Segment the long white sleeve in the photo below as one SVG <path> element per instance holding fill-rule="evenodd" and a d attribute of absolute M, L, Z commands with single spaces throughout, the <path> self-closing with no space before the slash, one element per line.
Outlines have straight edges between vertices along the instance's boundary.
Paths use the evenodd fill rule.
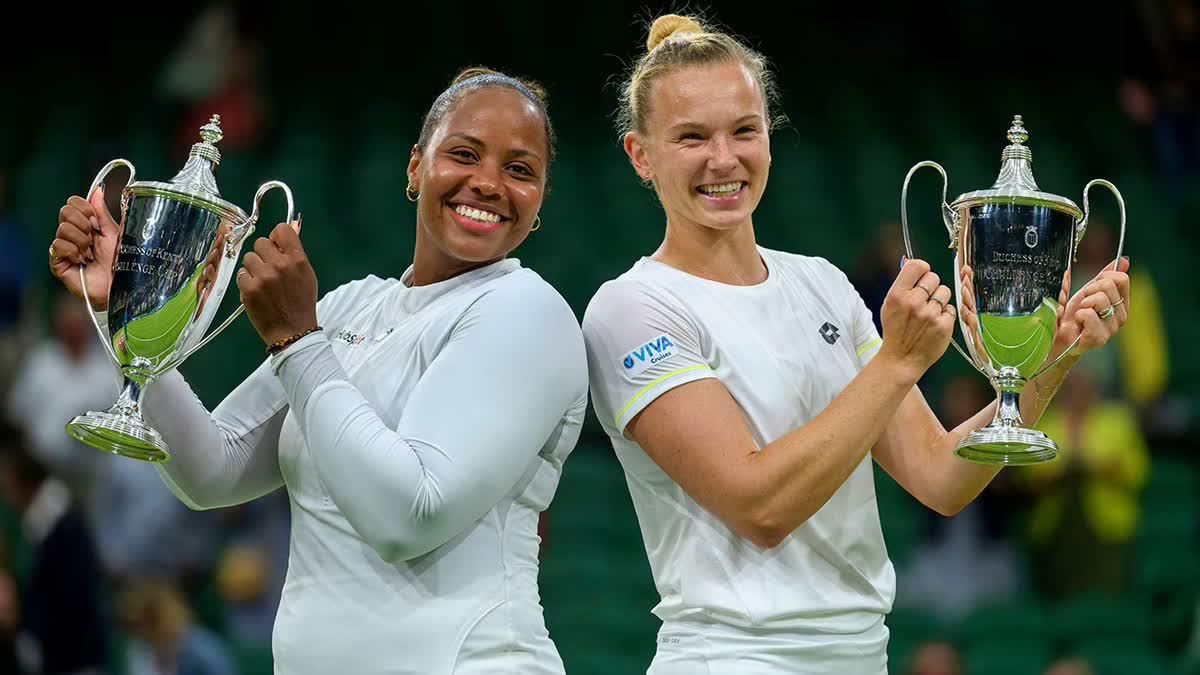
<path fill-rule="evenodd" d="M 266 494 L 284 485 L 278 458 L 279 434 L 287 412 L 287 401 L 268 360 L 264 362 L 209 414 L 177 369 L 160 377 L 147 388 L 143 404 L 143 415 L 162 434 L 170 449 L 171 460 L 156 466 L 163 481 L 178 498 L 193 509 L 208 509 L 240 504 Z M 369 277 L 337 287 L 317 303 L 318 318 L 323 322 L 337 322 L 356 300 L 380 287 L 380 279 Z"/>
<path fill-rule="evenodd" d="M 170 448 L 171 460 L 156 466 L 162 479 L 178 498 L 193 509 L 217 508 L 246 502 L 273 491 L 283 484 L 278 461 L 278 441 L 287 406 L 278 382 L 271 372 L 269 362 L 264 362 L 209 414 L 179 372 L 174 370 L 157 379 L 147 390 L 142 410 L 148 422 L 160 432 Z"/>
<path fill-rule="evenodd" d="M 350 382 L 324 334 L 309 335 L 271 360 L 331 499 L 361 537 L 389 562 L 405 561 L 435 549 L 479 519 L 519 482 L 565 413 L 586 391 L 586 358 L 579 326 L 569 307 L 557 294 L 525 294 L 526 286 L 497 287 L 471 304 L 412 391 L 395 430 L 388 428 L 360 391 Z"/>

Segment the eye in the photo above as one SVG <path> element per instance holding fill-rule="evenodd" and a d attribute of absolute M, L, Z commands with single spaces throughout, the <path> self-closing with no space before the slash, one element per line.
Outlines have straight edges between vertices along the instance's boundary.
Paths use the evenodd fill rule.
<path fill-rule="evenodd" d="M 476 160 L 476 155 L 474 151 L 468 148 L 457 148 L 449 151 L 448 154 L 458 159 L 468 162 L 472 162 Z"/>
<path fill-rule="evenodd" d="M 518 163 L 508 165 L 509 170 L 523 177 L 535 177 L 534 172 L 526 165 Z"/>
<path fill-rule="evenodd" d="M 736 135 L 741 135 L 749 133 L 753 133 L 757 132 L 757 128 L 753 126 L 747 125 L 741 127 L 736 131 Z"/>
<path fill-rule="evenodd" d="M 679 141 L 698 140 L 703 140 L 702 136 L 696 132 L 686 132 L 679 136 Z"/>

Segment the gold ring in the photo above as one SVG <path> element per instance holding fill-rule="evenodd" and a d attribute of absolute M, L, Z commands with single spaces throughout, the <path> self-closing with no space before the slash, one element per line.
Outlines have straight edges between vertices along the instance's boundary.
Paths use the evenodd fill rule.
<path fill-rule="evenodd" d="M 1124 297 L 1122 296 L 1115 302 L 1111 304 L 1112 308 L 1120 305 L 1124 303 L 1125 301 Z"/>
<path fill-rule="evenodd" d="M 930 291 L 925 287 L 923 285 L 917 284 L 915 287 L 926 291 L 927 295 L 927 300 L 931 298 L 932 298 L 932 292 Z"/>
<path fill-rule="evenodd" d="M 56 255 L 53 249 L 53 244 L 51 244 L 48 249 L 49 255 L 53 263 L 58 263 L 63 259 Z"/>
<path fill-rule="evenodd" d="M 1111 305 L 1104 308 L 1097 313 L 1102 320 L 1106 320 L 1110 318 L 1114 315 L 1114 311 Z"/>

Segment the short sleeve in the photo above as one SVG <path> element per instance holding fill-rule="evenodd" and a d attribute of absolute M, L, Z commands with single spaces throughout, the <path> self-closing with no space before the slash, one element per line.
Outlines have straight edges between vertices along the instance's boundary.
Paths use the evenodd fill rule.
<path fill-rule="evenodd" d="M 622 435 L 629 421 L 665 392 L 686 383 L 701 379 L 716 377 L 704 355 L 700 330 L 684 308 L 665 291 L 640 282 L 619 280 L 606 283 L 591 300 L 582 323 L 588 359 L 590 385 L 594 409 L 605 428 Z"/>
<path fill-rule="evenodd" d="M 843 271 L 831 263 L 823 260 L 829 271 L 837 280 L 837 287 L 842 289 L 844 300 L 843 306 L 850 308 L 849 322 L 853 345 L 860 369 L 865 366 L 881 347 L 882 339 L 875 325 L 871 312 L 860 294 Z"/>

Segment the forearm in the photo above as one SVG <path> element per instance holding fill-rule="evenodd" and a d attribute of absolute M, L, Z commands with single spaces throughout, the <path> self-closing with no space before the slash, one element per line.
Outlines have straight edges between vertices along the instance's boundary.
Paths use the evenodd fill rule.
<path fill-rule="evenodd" d="M 882 434 L 913 384 L 911 377 L 885 360 L 877 358 L 869 362 L 819 416 L 749 456 L 753 467 L 757 520 L 785 536 L 818 511 L 847 479 Z"/>
<path fill-rule="evenodd" d="M 277 489 L 283 482 L 278 463 L 277 446 L 279 431 L 286 408 L 270 389 L 273 383 L 261 373 L 254 375 L 241 385 L 210 415 L 178 372 L 171 371 L 160 378 L 148 388 L 143 407 L 147 421 L 159 431 L 170 448 L 171 460 L 155 465 L 163 481 L 179 499 L 193 509 L 217 508 L 246 502 Z"/>
<path fill-rule="evenodd" d="M 944 515 L 953 515 L 975 499 L 1000 471 L 1002 466 L 973 463 L 954 455 L 955 448 L 968 434 L 989 424 L 995 418 L 997 403 L 993 401 L 969 419 L 950 430 L 944 430 L 930 414 L 934 424 L 929 442 L 921 444 L 925 451 L 923 488 L 913 491 L 915 496 L 927 506 Z M 1073 364 L 1079 358 L 1068 356 L 1026 384 L 1020 396 L 1020 412 L 1025 426 L 1032 427 L 1036 425 Z"/>

